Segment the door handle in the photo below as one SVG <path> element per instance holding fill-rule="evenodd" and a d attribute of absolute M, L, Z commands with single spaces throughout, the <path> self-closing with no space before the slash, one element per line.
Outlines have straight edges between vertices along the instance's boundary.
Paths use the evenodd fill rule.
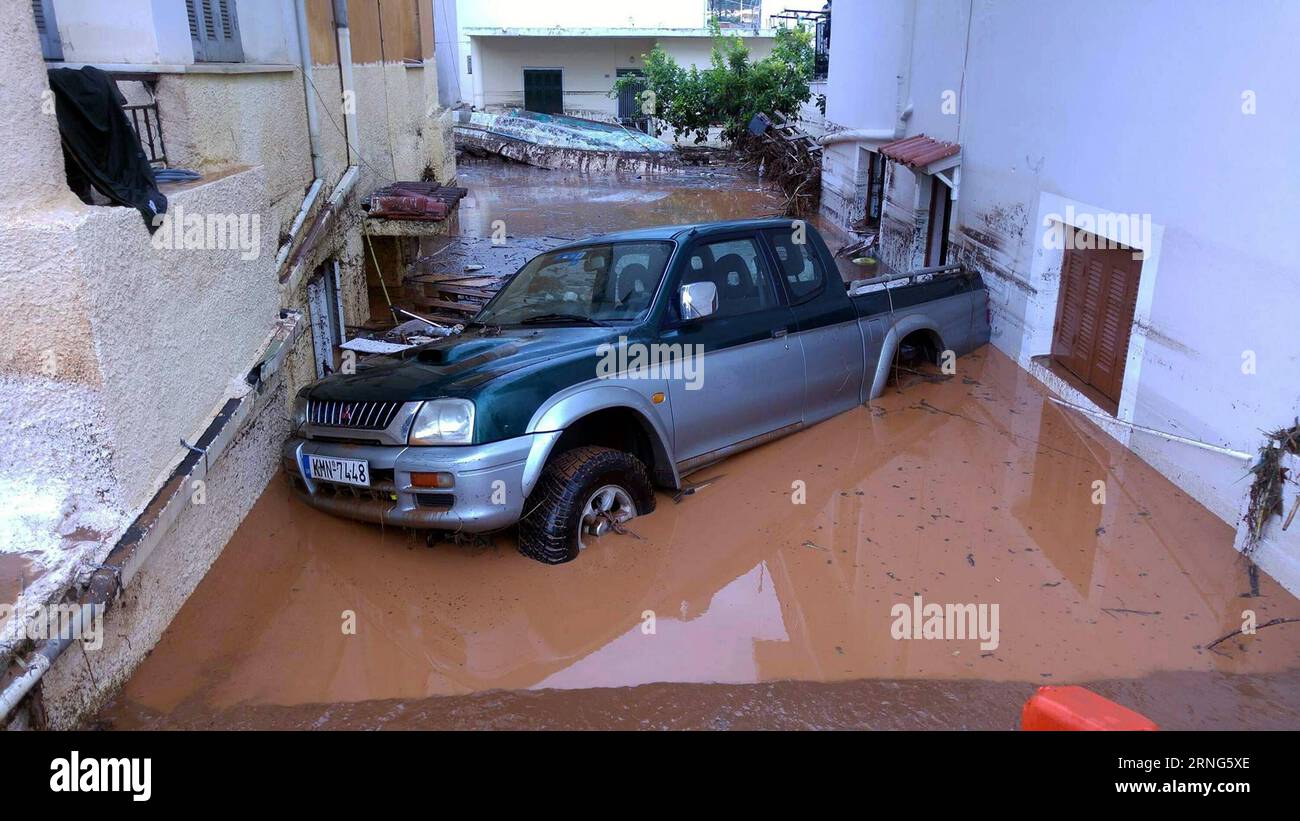
<path fill-rule="evenodd" d="M 772 338 L 782 338 L 788 335 L 788 328 L 780 328 L 772 331 Z"/>

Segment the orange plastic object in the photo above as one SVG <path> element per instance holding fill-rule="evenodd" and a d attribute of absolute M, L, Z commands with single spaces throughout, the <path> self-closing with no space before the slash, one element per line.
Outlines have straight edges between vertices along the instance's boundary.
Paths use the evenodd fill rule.
<path fill-rule="evenodd" d="M 1144 716 L 1079 686 L 1042 686 L 1026 703 L 1022 711 L 1021 729 L 1028 731 L 1154 731 L 1160 729 L 1156 724 Z"/>

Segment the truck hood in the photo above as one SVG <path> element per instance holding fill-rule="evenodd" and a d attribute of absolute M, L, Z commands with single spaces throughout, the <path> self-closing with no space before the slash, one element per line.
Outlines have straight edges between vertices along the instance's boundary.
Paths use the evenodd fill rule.
<path fill-rule="evenodd" d="M 595 355 L 596 348 L 603 342 L 616 343 L 619 336 L 628 334 L 628 327 L 610 328 L 564 326 L 560 327 L 497 329 L 475 328 L 416 347 L 392 356 L 373 357 L 351 374 L 334 374 L 310 386 L 306 394 L 312 399 L 344 401 L 415 401 L 447 396 L 471 398 L 486 384 L 504 375 L 536 363 Z"/>

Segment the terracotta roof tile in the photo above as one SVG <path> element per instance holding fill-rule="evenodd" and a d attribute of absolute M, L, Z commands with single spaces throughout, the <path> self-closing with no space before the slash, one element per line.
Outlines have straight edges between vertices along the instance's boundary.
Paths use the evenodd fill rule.
<path fill-rule="evenodd" d="M 914 169 L 921 169 L 939 160 L 954 156 L 961 152 L 958 144 L 940 141 L 921 134 L 884 144 L 878 150 L 888 158 Z"/>

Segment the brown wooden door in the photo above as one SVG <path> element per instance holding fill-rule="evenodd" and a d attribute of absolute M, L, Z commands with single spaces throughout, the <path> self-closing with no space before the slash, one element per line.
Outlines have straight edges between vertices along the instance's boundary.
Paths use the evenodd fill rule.
<path fill-rule="evenodd" d="M 1053 358 L 1077 377 L 1115 402 L 1119 401 L 1136 301 L 1141 261 L 1133 259 L 1133 251 L 1128 249 L 1081 249 L 1077 247 L 1065 251 L 1052 352 Z"/>

